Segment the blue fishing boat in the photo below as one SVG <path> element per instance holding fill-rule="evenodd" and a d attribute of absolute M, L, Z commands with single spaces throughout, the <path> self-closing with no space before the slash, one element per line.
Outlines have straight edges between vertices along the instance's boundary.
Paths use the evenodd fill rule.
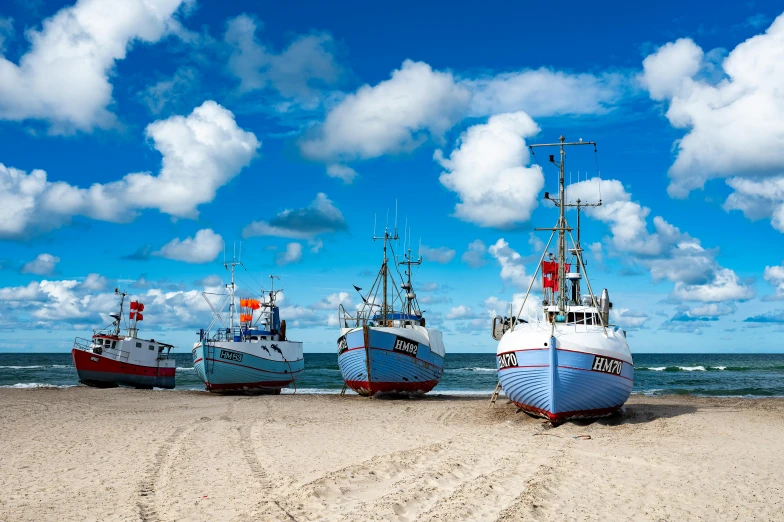
<path fill-rule="evenodd" d="M 223 263 L 231 272 L 231 284 L 227 285 L 228 294 L 224 295 L 223 306 L 214 307 L 205 293 L 205 298 L 214 312 L 213 322 L 199 333 L 200 339 L 194 346 L 192 352 L 195 371 L 210 392 L 249 392 L 278 394 L 284 388 L 294 385 L 304 372 L 303 343 L 287 340 L 286 321 L 280 319 L 280 310 L 276 303 L 276 297 L 280 290 L 274 290 L 274 276 L 270 276 L 272 284 L 268 292 L 262 290 L 263 299 L 245 298 L 240 300 L 239 326 L 235 322 L 235 294 L 234 267 L 241 262 Z M 229 307 L 227 322 L 220 313 L 227 303 Z M 220 321 L 221 327 L 213 328 Z"/>
<path fill-rule="evenodd" d="M 421 256 L 416 260 L 412 259 L 410 247 L 402 260 L 392 267 L 406 266 L 405 279 L 401 276 L 399 288 L 389 282 L 397 280 L 389 273 L 388 249 L 395 255 L 393 242 L 398 240 L 397 229 L 392 235 L 386 229 L 383 237 L 384 245 L 384 259 L 380 270 L 370 290 L 362 297 L 363 303 L 356 313 L 348 313 L 343 306 L 339 305 L 340 336 L 338 340 L 338 363 L 346 386 L 363 396 L 371 396 L 381 393 L 425 394 L 439 383 L 443 373 L 445 351 L 441 331 L 427 327 L 425 318 L 418 305 L 411 278 L 413 266 L 421 265 Z"/>
<path fill-rule="evenodd" d="M 547 192 L 544 197 L 552 201 L 561 209 L 556 227 L 548 230 L 551 234 L 518 313 L 493 319 L 492 335 L 498 341 L 497 362 L 499 385 L 494 396 L 502 389 L 511 401 L 526 412 L 549 419 L 554 424 L 576 418 L 593 418 L 613 414 L 627 401 L 633 386 L 634 366 L 625 331 L 610 324 L 610 310 L 612 306 L 607 289 L 603 290 L 600 297 L 595 296 L 587 276 L 580 240 L 580 212 L 584 207 L 601 205 L 601 198 L 597 204 L 569 203 L 565 201 L 564 168 L 565 146 L 596 145 L 594 142 L 567 143 L 562 135 L 558 143 L 535 145 L 530 147 L 560 146 L 560 162 L 550 155 L 550 162 L 559 167 L 559 196 L 553 199 Z M 543 307 L 524 308 L 540 270 L 542 274 Z M 577 208 L 577 242 L 573 238 L 564 211 L 570 207 Z M 558 241 L 556 254 L 547 254 L 555 237 Z M 581 295 L 581 282 L 584 277 L 589 295 Z M 567 233 L 574 247 L 567 250 Z M 527 310 L 527 317 L 521 317 L 523 310 Z"/>

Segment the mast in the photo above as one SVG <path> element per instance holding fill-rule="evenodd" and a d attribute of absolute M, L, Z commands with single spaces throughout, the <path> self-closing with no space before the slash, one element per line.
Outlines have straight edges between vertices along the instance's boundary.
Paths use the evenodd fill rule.
<path fill-rule="evenodd" d="M 120 309 L 119 316 L 116 322 L 115 336 L 119 336 L 120 335 L 122 316 L 123 318 L 123 311 L 124 299 L 127 294 L 126 292 L 120 292 L 119 289 L 115 289 L 115 293 L 121 295 Z"/>
<path fill-rule="evenodd" d="M 407 281 L 403 286 L 403 288 L 406 292 L 406 298 L 407 302 L 405 311 L 408 315 L 412 315 L 412 308 L 413 300 L 417 297 L 413 291 L 413 288 L 411 280 L 412 274 L 412 266 L 421 265 L 422 261 L 421 253 L 416 261 L 412 261 L 411 254 L 411 250 L 409 247 L 408 252 L 405 256 L 405 261 L 399 263 L 407 266 L 406 274 L 407 276 Z"/>
<path fill-rule="evenodd" d="M 566 233 L 568 230 L 565 215 L 566 206 L 573 206 L 565 203 L 565 146 L 593 145 L 596 151 L 596 142 L 585 142 L 581 139 L 577 142 L 565 142 L 565 137 L 561 135 L 558 143 L 540 144 L 535 144 L 529 145 L 529 150 L 538 147 L 558 147 L 560 154 L 560 161 L 556 162 L 553 154 L 549 156 L 549 161 L 554 164 L 559 168 L 559 195 L 557 200 L 550 197 L 548 193 L 545 193 L 545 198 L 554 202 L 559 209 L 559 218 L 557 226 L 554 230 L 558 232 L 558 271 L 557 278 L 558 290 L 557 305 L 560 314 L 565 314 L 567 304 L 565 263 L 566 257 Z"/>
<path fill-rule="evenodd" d="M 380 239 L 384 239 L 383 256 L 383 261 L 381 270 L 383 278 L 383 291 L 382 312 L 383 324 L 386 324 L 388 312 L 390 308 L 388 300 L 388 267 L 387 244 L 388 241 L 395 241 L 400 240 L 397 231 L 397 226 L 394 230 L 394 235 L 391 235 L 386 228 L 385 230 L 383 238 L 375 236 L 373 237 L 374 241 Z"/>
<path fill-rule="evenodd" d="M 224 268 L 231 271 L 231 283 L 225 287 L 229 290 L 230 298 L 230 302 L 229 306 L 230 310 L 230 328 L 233 332 L 234 324 L 235 296 L 235 266 L 242 264 L 241 261 L 237 261 L 235 256 L 231 263 L 227 263 L 224 259 Z M 236 247 L 235 250 L 236 253 Z"/>

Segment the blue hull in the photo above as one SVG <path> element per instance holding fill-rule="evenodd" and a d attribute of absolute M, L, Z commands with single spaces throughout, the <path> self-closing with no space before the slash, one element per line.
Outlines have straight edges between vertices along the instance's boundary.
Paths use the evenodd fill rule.
<path fill-rule="evenodd" d="M 631 363 L 600 356 L 607 363 L 603 369 L 596 370 L 595 354 L 549 348 L 507 352 L 498 356 L 499 367 L 498 372 L 499 381 L 508 398 L 524 411 L 547 418 L 555 423 L 574 418 L 590 418 L 608 415 L 618 410 L 628 399 L 633 386 L 634 368 Z M 499 366 L 503 358 L 504 367 Z"/>
<path fill-rule="evenodd" d="M 289 386 L 302 376 L 304 369 L 304 358 L 288 362 L 271 360 L 255 356 L 251 354 L 208 345 L 204 342 L 194 347 L 193 354 L 195 372 L 205 384 L 208 391 L 224 392 L 245 391 L 252 391 L 274 393 L 279 393 L 281 389 Z M 221 352 L 234 354 L 234 359 L 221 358 Z"/>
<path fill-rule="evenodd" d="M 361 395 L 371 396 L 380 393 L 425 393 L 433 389 L 439 382 L 443 374 L 444 358 L 430 350 L 429 346 L 423 342 L 418 343 L 415 355 L 395 350 L 395 344 L 401 335 L 381 330 L 369 329 L 367 343 L 363 329 L 357 329 L 349 332 L 341 338 L 343 349 L 338 356 L 338 363 L 344 380 L 349 387 Z"/>

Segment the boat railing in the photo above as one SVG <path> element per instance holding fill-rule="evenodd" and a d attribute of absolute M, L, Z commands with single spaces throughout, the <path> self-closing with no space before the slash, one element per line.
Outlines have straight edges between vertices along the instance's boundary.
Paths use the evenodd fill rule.
<path fill-rule="evenodd" d="M 84 338 L 78 337 L 74 339 L 74 347 L 81 350 L 86 351 L 91 351 L 92 347 L 92 340 Z"/>
<path fill-rule="evenodd" d="M 244 326 L 229 328 L 219 328 L 215 330 L 202 330 L 199 332 L 201 340 L 223 342 L 237 342 L 250 340 L 252 336 L 256 337 L 260 336 L 270 338 L 275 335 L 279 335 L 279 332 L 273 331 L 271 332 L 257 329 L 257 328 L 250 329 Z"/>

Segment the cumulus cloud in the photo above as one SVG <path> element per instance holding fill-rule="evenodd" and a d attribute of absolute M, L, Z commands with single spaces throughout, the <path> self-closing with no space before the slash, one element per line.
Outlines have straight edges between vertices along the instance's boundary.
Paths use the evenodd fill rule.
<path fill-rule="evenodd" d="M 627 329 L 632 329 L 641 328 L 649 318 L 648 314 L 643 312 L 630 310 L 626 308 L 611 309 L 611 321 L 621 327 Z"/>
<path fill-rule="evenodd" d="M 287 244 L 285 251 L 277 254 L 276 259 L 277 266 L 283 266 L 300 262 L 302 258 L 302 245 L 299 243 L 293 242 Z"/>
<path fill-rule="evenodd" d="M 630 260 L 647 268 L 655 281 L 666 280 L 674 282 L 672 297 L 677 300 L 690 301 L 713 302 L 751 299 L 754 295 L 753 289 L 745 283 L 730 269 L 723 267 L 716 261 L 717 251 L 704 248 L 698 240 L 669 223 L 661 216 L 654 216 L 649 227 L 650 209 L 632 200 L 632 196 L 618 180 L 601 180 L 594 178 L 570 185 L 567 195 L 568 200 L 594 201 L 601 195 L 603 205 L 585 210 L 588 215 L 607 224 L 611 233 L 609 241 L 616 251 L 630 256 Z"/>
<path fill-rule="evenodd" d="M 457 319 L 471 319 L 475 317 L 475 313 L 471 307 L 463 305 L 460 305 L 456 307 L 452 307 L 449 311 L 445 316 L 446 319 L 454 320 Z"/>
<path fill-rule="evenodd" d="M 117 120 L 107 107 L 113 102 L 110 78 L 117 61 L 124 59 L 134 43 L 155 43 L 178 24 L 174 17 L 184 0 L 118 0 L 112 1 L 80 0 L 74 5 L 60 9 L 57 13 L 43 21 L 41 30 L 29 29 L 26 34 L 31 46 L 20 58 L 17 64 L 0 55 L 0 119 L 17 121 L 35 119 L 49 121 L 53 132 L 88 131 L 96 127 L 110 127 Z"/>
<path fill-rule="evenodd" d="M 470 267 L 475 269 L 485 265 L 487 262 L 485 256 L 487 252 L 487 248 L 485 244 L 482 240 L 477 239 L 469 243 L 466 252 L 464 252 L 460 259 Z"/>
<path fill-rule="evenodd" d="M 347 225 L 341 212 L 324 193 L 318 193 L 315 199 L 308 207 L 296 209 L 288 209 L 281 212 L 268 221 L 255 221 L 247 225 L 243 230 L 243 237 L 266 236 L 271 236 L 295 239 L 303 239 L 312 240 L 319 235 L 347 230 Z"/>
<path fill-rule="evenodd" d="M 327 166 L 327 174 L 331 177 L 337 178 L 343 181 L 347 184 L 352 183 L 354 179 L 357 175 L 357 172 L 352 168 L 344 165 L 336 164 L 332 164 Z"/>
<path fill-rule="evenodd" d="M 21 273 L 29 273 L 39 275 L 51 275 L 54 271 L 56 265 L 60 262 L 60 258 L 47 253 L 40 254 L 33 260 L 24 264 L 21 269 Z"/>
<path fill-rule="evenodd" d="M 730 177 L 726 182 L 733 190 L 724 203 L 723 208 L 728 211 L 733 210 L 740 210 L 749 220 L 770 219 L 772 227 L 780 232 L 784 232 L 784 176 L 779 175 L 761 179 L 753 179 L 742 177 Z"/>
<path fill-rule="evenodd" d="M 328 113 L 322 125 L 300 143 L 301 150 L 308 158 L 331 163 L 373 158 L 386 154 L 412 150 L 429 138 L 439 139 L 466 113 L 470 96 L 468 89 L 458 84 L 451 73 L 435 71 L 426 63 L 406 60 L 400 69 L 394 71 L 389 79 L 374 86 L 364 85 L 354 93 L 348 95 Z"/>
<path fill-rule="evenodd" d="M 784 299 L 784 263 L 783 265 L 767 266 L 765 268 L 763 278 L 775 289 L 775 293 L 771 296 L 767 296 L 766 299 L 770 300 L 779 299 Z"/>
<path fill-rule="evenodd" d="M 228 63 L 228 70 L 240 80 L 239 90 L 244 93 L 257 90 L 271 89 L 286 99 L 293 100 L 307 108 L 317 107 L 323 97 L 322 90 L 338 82 L 342 74 L 342 69 L 338 64 L 334 55 L 334 41 L 329 34 L 321 33 L 299 36 L 285 49 L 279 53 L 272 51 L 257 39 L 256 34 L 260 24 L 251 16 L 243 14 L 228 21 L 225 40 L 232 50 Z"/>
<path fill-rule="evenodd" d="M 69 222 L 72 217 L 79 215 L 102 221 L 129 222 L 143 209 L 155 209 L 179 218 L 197 218 L 197 207 L 214 199 L 217 190 L 236 176 L 255 156 L 260 144 L 253 133 L 247 132 L 238 127 L 231 112 L 212 101 L 206 101 L 186 117 L 176 116 L 154 122 L 147 126 L 146 135 L 163 157 L 161 169 L 157 175 L 147 172 L 131 173 L 119 180 L 104 184 L 95 183 L 88 188 L 80 188 L 64 182 L 51 182 L 44 171 L 38 169 L 28 173 L 0 164 L 0 207 L 5 208 L 5 218 L 0 225 L 0 239 L 19 239 L 38 233 L 43 233 Z"/>
<path fill-rule="evenodd" d="M 337 292 L 339 293 L 334 293 L 327 296 L 312 306 L 313 309 L 320 310 L 329 310 L 333 311 L 338 309 L 339 305 L 342 305 L 349 308 L 352 304 L 352 296 L 347 292 Z"/>
<path fill-rule="evenodd" d="M 628 89 L 628 77 L 620 73 L 606 73 L 598 76 L 585 73 L 574 74 L 543 68 L 503 73 L 461 81 L 472 91 L 471 115 L 479 117 L 508 112 L 524 111 L 533 117 L 566 115 L 597 114 L 609 111 L 621 98 Z"/>
<path fill-rule="evenodd" d="M 667 191 L 674 197 L 686 197 L 690 191 L 703 187 L 710 178 L 743 175 L 749 177 L 779 176 L 784 166 L 784 149 L 780 145 L 784 138 L 784 92 L 779 87 L 784 79 L 784 15 L 780 15 L 764 33 L 754 36 L 734 48 L 719 65 L 719 75 L 703 75 L 710 53 L 705 53 L 691 40 L 683 39 L 665 45 L 643 61 L 642 81 L 653 99 L 666 101 L 667 105 L 666 117 L 675 128 L 687 129 L 685 136 L 676 142 L 677 156 L 669 171 L 671 182 Z"/>
<path fill-rule="evenodd" d="M 535 135 L 539 130 L 538 125 L 524 111 L 493 116 L 484 124 L 472 126 L 461 135 L 456 147 L 447 159 L 439 148 L 433 157 L 446 171 L 441 174 L 439 180 L 447 189 L 456 192 L 461 201 L 455 208 L 455 217 L 484 227 L 509 228 L 519 223 L 526 222 L 537 205 L 538 195 L 545 182 L 541 169 L 538 165 L 526 167 L 529 161 L 529 152 L 524 138 Z"/>
<path fill-rule="evenodd" d="M 511 284 L 518 289 L 525 290 L 530 284 L 531 280 L 531 276 L 527 274 L 522 256 L 517 251 L 513 250 L 503 238 L 499 238 L 496 243 L 490 246 L 488 250 L 490 254 L 498 263 L 501 267 L 501 271 L 500 275 L 503 280 Z"/>
<path fill-rule="evenodd" d="M 425 260 L 441 264 L 449 263 L 454 257 L 456 253 L 455 250 L 444 247 L 431 248 L 423 244 L 420 248 L 421 255 Z"/>
<path fill-rule="evenodd" d="M 193 237 L 189 237 L 183 240 L 176 238 L 161 247 L 161 249 L 154 254 L 165 258 L 197 264 L 210 262 L 216 259 L 224 247 L 224 242 L 222 237 L 210 229 L 201 229 Z"/>

